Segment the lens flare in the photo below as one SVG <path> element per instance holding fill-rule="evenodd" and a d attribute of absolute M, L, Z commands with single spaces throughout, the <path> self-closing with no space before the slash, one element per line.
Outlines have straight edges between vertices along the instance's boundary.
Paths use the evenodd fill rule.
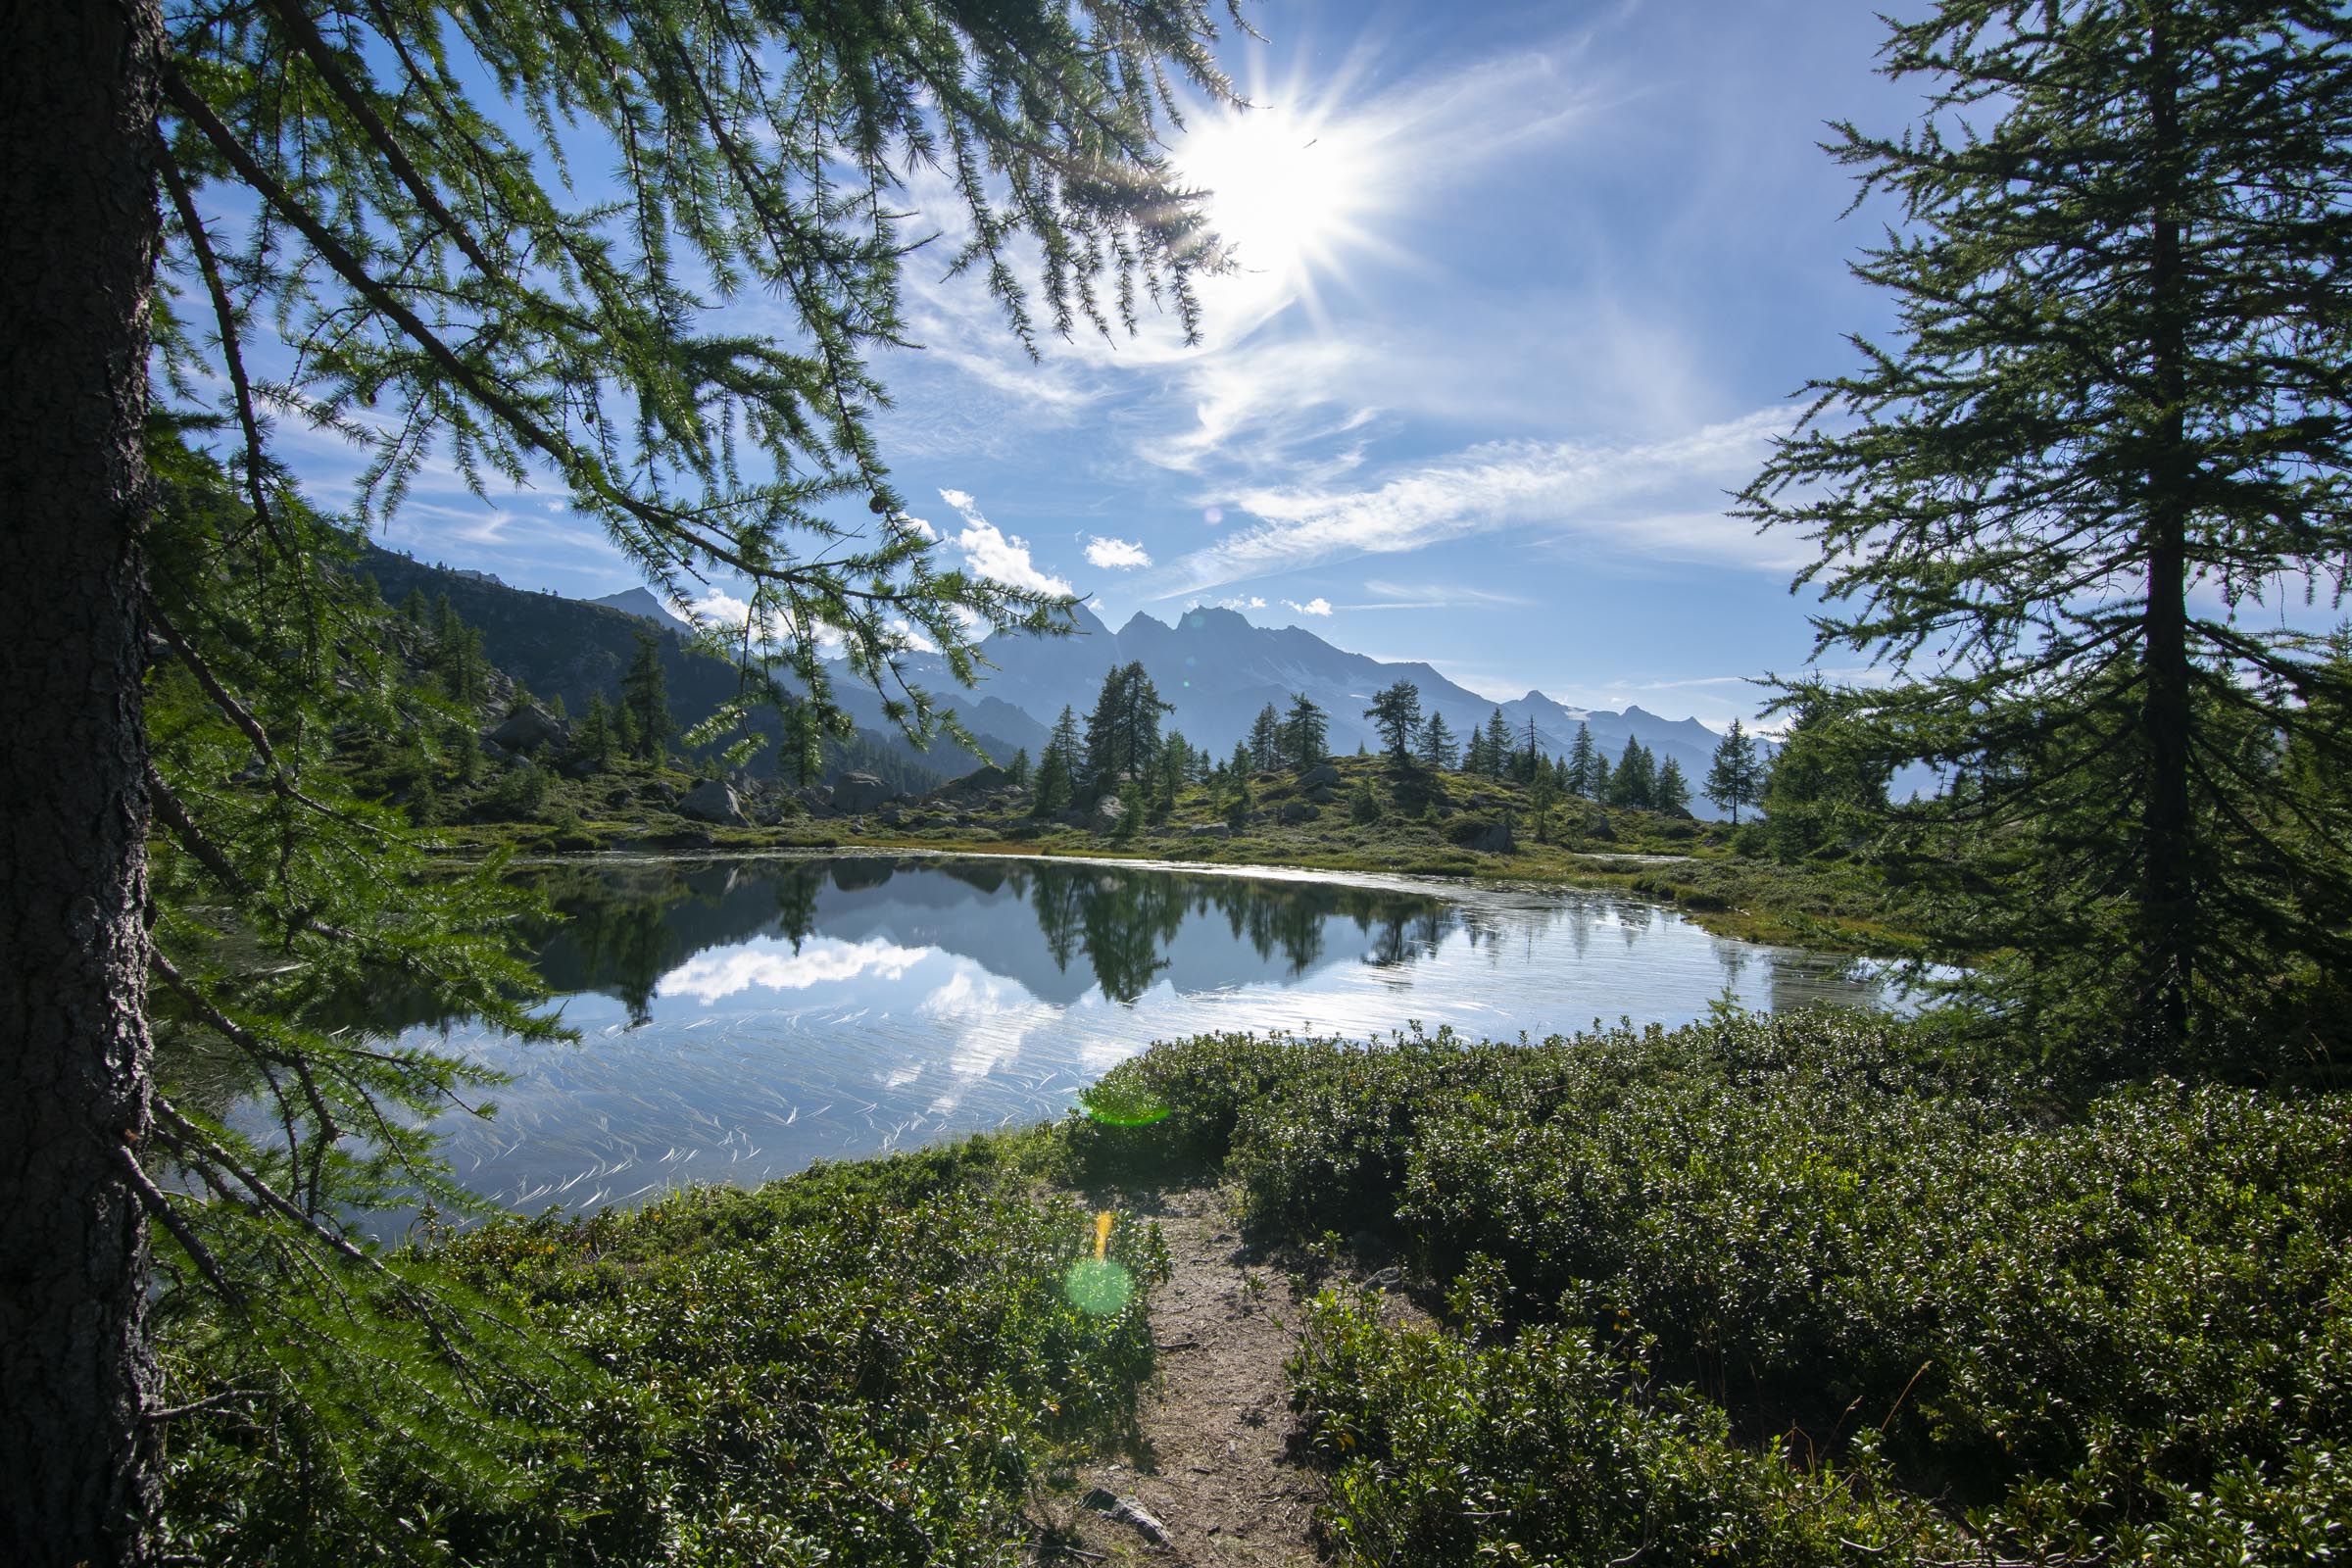
<path fill-rule="evenodd" d="M 1148 1089 L 1132 1081 L 1103 1080 L 1090 1087 L 1079 1096 L 1079 1105 L 1091 1119 L 1105 1125 L 1125 1127 L 1148 1126 L 1163 1120 L 1169 1115 L 1169 1107 Z"/>

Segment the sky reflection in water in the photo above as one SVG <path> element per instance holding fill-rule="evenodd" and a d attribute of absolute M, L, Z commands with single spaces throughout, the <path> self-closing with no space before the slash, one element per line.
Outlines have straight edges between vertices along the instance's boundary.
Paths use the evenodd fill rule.
<path fill-rule="evenodd" d="M 1603 894 L 1523 893 L 1277 873 L 1243 875 L 1066 861 L 774 858 L 707 862 L 632 861 L 546 872 L 548 894 L 568 918 L 542 946 L 542 968 L 582 1041 L 575 1047 L 524 1047 L 487 1030 L 451 1029 L 447 1044 L 514 1076 L 490 1122 L 453 1113 L 440 1122 L 456 1171 L 474 1190 L 524 1211 L 636 1202 L 682 1181 L 756 1182 L 797 1171 L 819 1157 L 853 1157 L 1060 1114 L 1101 1072 L 1154 1041 L 1227 1029 L 1381 1038 L 1412 1021 L 1498 1039 L 1573 1030 L 1602 1019 L 1685 1023 L 1727 992 L 1751 1008 L 1879 1001 L 1882 987 L 1834 958 L 1721 940 L 1652 905 Z"/>

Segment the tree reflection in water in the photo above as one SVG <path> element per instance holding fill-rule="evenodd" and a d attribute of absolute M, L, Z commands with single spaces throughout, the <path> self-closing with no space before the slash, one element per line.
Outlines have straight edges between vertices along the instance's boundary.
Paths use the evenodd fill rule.
<path fill-rule="evenodd" d="M 1004 943 L 1003 923 L 1027 912 L 1055 970 L 1065 973 L 1082 958 L 1104 998 L 1131 1004 L 1170 970 L 1172 952 L 1191 927 L 1196 950 L 1220 922 L 1234 942 L 1290 977 L 1301 976 L 1327 957 L 1337 923 L 1351 926 L 1364 938 L 1363 961 L 1389 968 L 1432 954 L 1466 918 L 1457 905 L 1417 891 L 1293 879 L 1258 879 L 1154 868 L 1022 860 L 960 861 L 872 857 L 827 860 L 637 861 L 531 872 L 562 918 L 539 938 L 542 971 L 556 992 L 597 991 L 622 1001 L 634 1026 L 646 1022 L 660 980 L 703 951 L 766 935 L 781 936 L 799 953 L 807 939 L 829 931 L 828 919 L 875 896 L 890 898 L 895 878 L 931 884 L 913 904 L 923 944 L 986 961 Z M 944 880 L 962 894 L 944 903 L 936 889 Z"/>

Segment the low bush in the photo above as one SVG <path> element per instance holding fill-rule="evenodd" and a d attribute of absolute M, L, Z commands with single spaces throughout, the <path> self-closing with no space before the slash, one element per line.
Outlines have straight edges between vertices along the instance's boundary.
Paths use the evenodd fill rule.
<path fill-rule="evenodd" d="M 1937 1553 L 1970 1561 L 1967 1541 L 2008 1557 L 2193 1560 L 2235 1531 L 2294 1558 L 2297 1541 L 2344 1553 L 2344 1446 L 2352 1438 L 2352 1113 L 2347 1096 L 2153 1082 L 2111 1088 L 2072 1104 L 2035 1080 L 1978 1071 L 1927 1027 L 1847 1013 L 1725 1018 L 1680 1031 L 1627 1028 L 1535 1045 L 1471 1044 L 1444 1032 L 1366 1052 L 1322 1042 L 1223 1040 L 1174 1073 L 1146 1056 L 1124 1070 L 1155 1083 L 1206 1153 L 1220 1136 L 1260 1235 L 1392 1230 L 1440 1283 L 1476 1280 L 1487 1314 L 1430 1342 L 1376 1329 L 1333 1306 L 1316 1318 L 1298 1389 L 1306 1423 L 1384 1455 L 1345 1454 L 1330 1528 L 1386 1562 L 1459 1561 L 1458 1513 L 1528 1559 L 1607 1560 L 1647 1542 L 1645 1561 L 1865 1561 L 1773 1512 L 1809 1510 L 1873 1548 L 1924 1517 L 1886 1489 L 1938 1501 Z M 1718 1485 L 1735 1541 L 1665 1528 L 1690 1488 Z M 1656 1498 L 1653 1535 L 1624 1536 L 1590 1492 Z M 1522 1382 L 1563 1401 L 1558 1412 L 1525 1406 Z"/>
<path fill-rule="evenodd" d="M 1140 1288 L 1167 1269 L 1155 1229 L 1117 1225 L 1109 1253 L 1140 1281 L 1123 1309 L 1096 1317 L 1064 1296 L 1064 1270 L 1093 1248 L 1094 1227 L 1074 1204 L 1034 1200 L 997 1140 L 890 1160 L 825 1168 L 756 1191 L 694 1189 L 631 1213 L 490 1225 L 433 1248 L 433 1262 L 563 1363 L 560 1377 L 512 1397 L 497 1444 L 504 1475 L 480 1486 L 415 1452 L 406 1435 L 416 1414 L 398 1372 L 340 1411 L 285 1388 L 248 1319 L 178 1325 L 174 1397 L 252 1388 L 270 1397 L 172 1424 L 164 1550 L 204 1563 L 1016 1563 L 1025 1557 L 1023 1503 L 1038 1466 L 1127 1433 L 1153 1353 Z"/>

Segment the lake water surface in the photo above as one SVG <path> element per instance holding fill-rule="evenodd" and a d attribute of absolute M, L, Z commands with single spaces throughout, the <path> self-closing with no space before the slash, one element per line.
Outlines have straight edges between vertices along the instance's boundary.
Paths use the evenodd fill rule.
<path fill-rule="evenodd" d="M 1726 994 L 1751 1008 L 1882 1002 L 1883 984 L 1840 959 L 1719 939 L 1655 905 L 1599 893 L 1505 891 L 1387 878 L 1006 858 L 765 857 L 712 861 L 611 860 L 539 872 L 566 921 L 544 942 L 541 966 L 579 1044 L 524 1046 L 484 1028 L 411 1029 L 405 1041 L 450 1047 L 514 1076 L 491 1122 L 454 1113 L 440 1123 L 458 1176 L 476 1192 L 522 1210 L 636 1202 L 681 1181 L 756 1182 L 800 1170 L 818 1157 L 852 1157 L 1059 1115 L 1095 1077 L 1153 1042 L 1217 1030 L 1279 1031 L 1378 1040 L 1413 1021 L 1481 1037 L 1539 1037 L 1606 1021 L 1686 1023 Z"/>

